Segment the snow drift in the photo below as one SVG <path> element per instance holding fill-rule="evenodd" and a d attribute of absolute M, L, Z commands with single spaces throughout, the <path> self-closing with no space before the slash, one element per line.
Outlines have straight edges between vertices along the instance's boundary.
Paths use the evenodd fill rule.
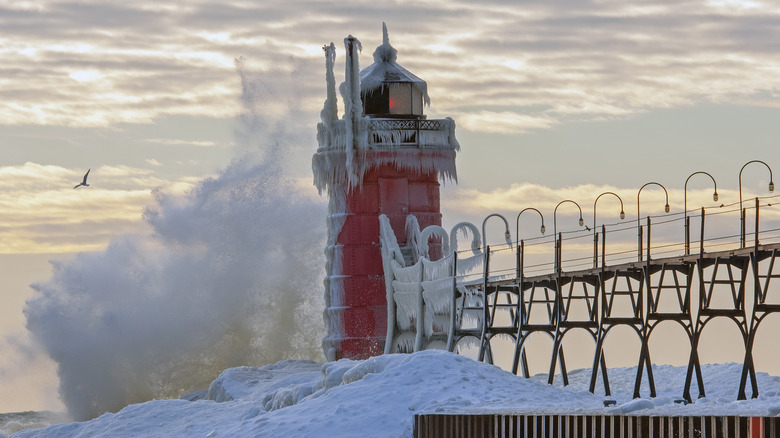
<path fill-rule="evenodd" d="M 208 388 L 213 400 L 161 400 L 130 406 L 115 414 L 106 414 L 89 422 L 54 426 L 45 429 L 23 431 L 14 437 L 83 437 L 254 436 L 320 437 L 325 436 L 353 437 L 411 437 L 415 413 L 445 412 L 522 413 L 710 415 L 777 415 L 780 411 L 780 378 L 759 373 L 758 378 L 765 393 L 756 400 L 735 402 L 735 388 L 722 382 L 734 382 L 742 370 L 739 364 L 703 365 L 704 372 L 717 378 L 710 387 L 710 396 L 686 407 L 673 402 L 680 388 L 676 381 L 684 379 L 685 367 L 657 366 L 656 373 L 659 384 L 659 398 L 631 400 L 634 368 L 611 369 L 616 407 L 604 408 L 603 397 L 584 391 L 590 370 L 572 370 L 572 385 L 563 388 L 516 376 L 497 367 L 442 351 L 428 350 L 418 353 L 383 355 L 362 361 L 342 360 L 321 365 L 308 361 L 284 361 L 260 368 L 244 367 L 226 370 Z"/>

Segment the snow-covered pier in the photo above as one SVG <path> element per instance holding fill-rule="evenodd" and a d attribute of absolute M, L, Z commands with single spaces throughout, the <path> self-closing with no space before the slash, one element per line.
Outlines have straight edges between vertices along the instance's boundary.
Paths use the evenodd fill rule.
<path fill-rule="evenodd" d="M 634 228 L 619 224 L 595 226 L 584 234 L 557 233 L 550 238 L 513 241 L 507 236 L 507 245 L 479 247 L 478 231 L 472 226 L 474 256 L 462 257 L 453 238 L 456 234 L 432 227 L 414 233 L 407 246 L 413 247 L 422 264 L 416 272 L 413 265 L 403 267 L 391 236 L 382 239 L 384 258 L 398 265 L 384 271 L 392 280 L 388 297 L 389 319 L 397 321 L 393 332 L 388 332 L 386 352 L 441 348 L 458 351 L 461 339 L 478 345 L 478 360 L 493 363 L 493 339 L 501 335 L 512 338 L 515 346 L 511 372 L 530 376 L 525 346 L 531 336 L 542 332 L 553 340 L 548 379 L 551 385 L 558 374 L 565 384 L 569 384 L 562 340 L 575 329 L 589 333 L 595 344 L 589 391 L 594 392 L 600 379 L 606 395 L 611 393 L 604 346 L 607 335 L 617 327 L 625 327 L 636 333 L 641 345 L 637 362 L 634 397 L 639 398 L 645 376 L 650 398 L 657 396 L 649 345 L 655 329 L 664 322 L 682 327 L 691 349 L 681 399 L 692 403 L 692 384 L 696 382 L 694 397 L 706 397 L 699 352 L 701 337 L 712 320 L 727 319 L 740 331 L 742 345 L 729 346 L 736 351 L 743 346 L 742 371 L 736 398 L 746 400 L 749 381 L 750 397 L 759 397 L 753 353 L 759 329 L 768 316 L 780 313 L 780 292 L 774 279 L 780 277 L 776 264 L 780 251 L 777 229 L 759 223 L 759 213 L 772 218 L 774 199 L 756 200 L 750 210 L 717 206 L 716 220 L 735 219 L 739 212 L 743 224 L 741 234 L 708 237 L 705 233 L 706 210 L 702 207 L 699 217 L 701 225 L 694 252 L 690 252 L 690 216 L 672 213 L 663 220 L 655 219 L 661 226 L 685 222 L 685 242 L 667 242 L 653 246 L 649 236 L 656 227 L 648 217 L 646 225 Z M 640 255 L 617 242 L 610 243 L 620 251 L 607 253 L 606 236 L 631 231 L 639 236 Z M 438 239 L 451 250 L 445 258 L 435 262 L 427 259 L 427 244 Z M 571 243 L 584 237 L 593 237 L 592 258 L 578 256 L 589 251 L 587 246 Z M 756 217 L 753 234 L 746 234 L 744 225 L 747 212 Z M 504 269 L 494 267 L 494 261 L 503 257 L 504 268 L 508 258 L 514 258 L 514 266 Z M 565 245 L 573 255 L 563 258 Z M 475 275 L 473 267 L 482 264 L 481 272 Z M 419 284 L 417 302 L 414 297 L 415 284 Z M 536 263 L 546 258 L 553 262 Z M 449 295 L 451 303 L 442 302 Z M 471 269 L 472 274 L 460 274 Z"/>

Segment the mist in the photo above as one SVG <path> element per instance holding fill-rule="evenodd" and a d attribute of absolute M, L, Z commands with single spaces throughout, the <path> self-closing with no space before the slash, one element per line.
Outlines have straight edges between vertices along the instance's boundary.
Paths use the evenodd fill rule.
<path fill-rule="evenodd" d="M 54 262 L 51 280 L 31 285 L 36 293 L 26 304 L 27 328 L 58 366 L 59 394 L 73 419 L 84 420 L 153 398 L 168 398 L 204 388 L 225 368 L 241 365 L 257 366 L 287 358 L 324 360 L 320 341 L 324 332 L 322 280 L 324 275 L 325 203 L 300 190 L 301 184 L 289 172 L 291 152 L 314 143 L 314 126 L 302 133 L 296 113 L 300 110 L 294 95 L 295 73 L 253 73 L 241 59 L 236 62 L 242 88 L 241 110 L 236 129 L 236 159 L 216 176 L 203 180 L 184 196 L 155 191 L 155 202 L 142 215 L 153 231 L 147 235 L 117 236 L 103 252 L 81 254 L 66 262 Z M 262 107 L 267 100 L 277 102 L 274 108 Z"/>

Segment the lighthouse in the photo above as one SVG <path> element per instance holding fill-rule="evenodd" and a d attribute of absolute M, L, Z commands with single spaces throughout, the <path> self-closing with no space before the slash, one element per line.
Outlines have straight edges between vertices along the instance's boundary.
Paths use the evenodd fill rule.
<path fill-rule="evenodd" d="M 327 332 L 323 340 L 323 348 L 329 361 L 344 358 L 364 358 L 382 353 L 387 329 L 387 304 L 379 235 L 379 216 L 385 214 L 389 219 L 401 249 L 408 243 L 405 227 L 408 215 L 413 215 L 421 227 L 441 224 L 440 201 L 440 182 L 456 181 L 455 157 L 459 146 L 454 134 L 455 125 L 452 118 L 429 120 L 422 109 L 430 103 L 426 83 L 397 63 L 397 51 L 390 45 L 387 30 L 383 23 L 383 42 L 373 53 L 373 64 L 360 71 L 358 55 L 362 48 L 360 41 L 351 36 L 345 38 L 345 79 L 340 88 L 345 112 L 339 118 L 334 71 L 336 45 L 325 46 L 327 96 L 317 128 L 318 148 L 312 159 L 314 182 L 320 193 L 326 193 L 329 199 L 327 220 L 328 236 L 326 247 L 325 307 L 324 316 Z"/>

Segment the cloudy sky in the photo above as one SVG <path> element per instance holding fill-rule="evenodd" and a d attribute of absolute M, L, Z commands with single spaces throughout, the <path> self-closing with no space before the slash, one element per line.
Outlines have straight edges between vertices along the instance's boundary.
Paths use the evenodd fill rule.
<path fill-rule="evenodd" d="M 105 248 L 115 235 L 147 232 L 142 210 L 153 202 L 154 190 L 181 194 L 207 176 L 214 175 L 243 152 L 235 137 L 241 87 L 238 62 L 264 79 L 257 91 L 267 112 L 286 117 L 302 136 L 289 153 L 290 171 L 312 197 L 310 157 L 316 147 L 315 128 L 325 95 L 323 44 L 336 42 L 338 66 L 343 65 L 343 38 L 351 33 L 363 42 L 361 65 L 368 66 L 374 47 L 381 43 L 381 23 L 386 21 L 400 64 L 427 81 L 432 103 L 425 111 L 431 117 L 454 117 L 462 150 L 458 159 L 459 187 L 447 186 L 441 196 L 446 222 L 532 206 L 549 212 L 560 199 L 573 198 L 588 206 L 597 194 L 609 189 L 633 200 L 641 184 L 655 180 L 668 187 L 673 210 L 682 210 L 683 184 L 691 172 L 706 170 L 716 178 L 723 202 L 737 201 L 739 168 L 749 160 L 760 159 L 780 167 L 780 3 L 773 1 L 499 1 L 364 1 L 218 2 L 79 2 L 2 0 L 0 4 L 0 244 L 4 280 L 0 296 L 6 313 L 4 333 L 23 330 L 22 304 L 30 292 L 24 285 L 50 276 L 47 260 Z M 743 182 L 750 194 L 765 194 L 769 177 L 761 167 L 751 167 Z M 688 190 L 710 196 L 710 181 L 695 179 Z M 90 168 L 90 188 L 71 189 Z M 663 203 L 648 202 L 647 212 L 661 212 Z"/>

